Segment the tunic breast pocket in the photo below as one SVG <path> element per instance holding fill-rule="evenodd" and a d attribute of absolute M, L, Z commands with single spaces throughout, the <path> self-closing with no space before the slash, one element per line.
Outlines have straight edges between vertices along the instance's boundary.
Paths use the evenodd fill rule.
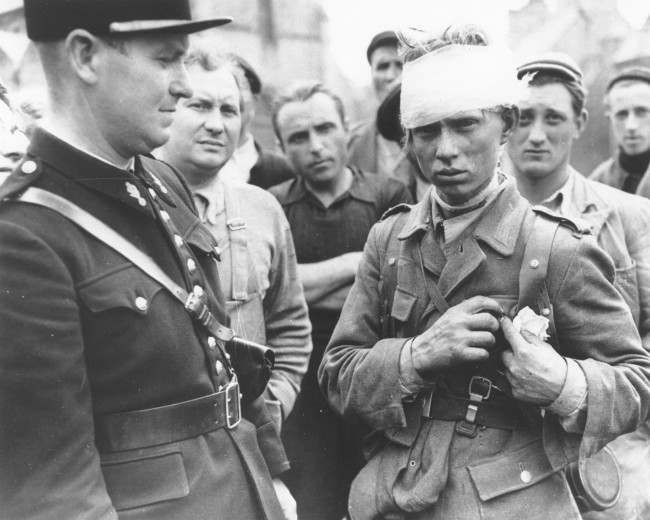
<path fill-rule="evenodd" d="M 392 303 L 390 315 L 391 319 L 391 324 L 389 334 L 393 337 L 407 337 L 414 334 L 414 314 L 413 310 L 418 299 L 416 295 L 412 294 L 398 286 L 395 290 Z"/>
<path fill-rule="evenodd" d="M 132 264 L 126 263 L 110 271 L 103 273 L 83 282 L 76 287 L 80 299 L 93 314 L 114 309 L 122 308 L 144 316 L 148 314 L 153 299 L 157 293 L 161 291 L 162 287 L 147 276 Z"/>

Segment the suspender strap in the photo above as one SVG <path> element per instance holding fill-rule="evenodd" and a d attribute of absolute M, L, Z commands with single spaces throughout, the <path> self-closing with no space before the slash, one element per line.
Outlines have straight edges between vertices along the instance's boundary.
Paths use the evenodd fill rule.
<path fill-rule="evenodd" d="M 247 242 L 245 231 L 247 224 L 241 216 L 240 206 L 238 198 L 234 196 L 231 189 L 226 182 L 223 182 L 225 212 L 226 216 L 226 224 L 228 229 L 230 244 L 231 266 L 232 271 L 231 282 L 232 282 L 231 293 L 232 299 L 243 301 L 248 298 L 248 293 L 247 288 L 249 275 L 248 268 Z"/>
<path fill-rule="evenodd" d="M 231 341 L 235 333 L 229 328 L 221 324 L 209 310 L 205 301 L 205 294 L 198 292 L 189 293 L 169 277 L 152 258 L 131 243 L 100 220 L 66 199 L 50 192 L 36 187 L 29 187 L 18 200 L 46 207 L 64 216 L 93 236 L 126 258 L 148 276 L 168 290 L 176 299 L 180 301 L 193 318 L 200 322 L 212 335 L 223 341 Z"/>

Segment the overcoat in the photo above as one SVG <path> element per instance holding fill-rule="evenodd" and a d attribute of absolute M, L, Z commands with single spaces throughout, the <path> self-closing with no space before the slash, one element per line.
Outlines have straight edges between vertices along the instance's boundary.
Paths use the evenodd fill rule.
<path fill-rule="evenodd" d="M 320 384 L 334 410 L 352 419 L 361 420 L 374 431 L 367 444 L 370 461 L 353 484 L 350 499 L 351 518 L 404 518 L 436 518 L 579 518 L 560 470 L 570 461 L 594 453 L 614 437 L 634 429 L 646 418 L 650 401 L 650 359 L 643 348 L 630 311 L 612 283 L 615 271 L 611 261 L 590 236 L 585 236 L 566 226 L 560 226 L 553 242 L 546 281 L 561 355 L 575 359 L 585 375 L 588 392 L 585 410 L 569 421 L 526 404 L 531 421 L 537 415 L 539 427 L 510 433 L 487 427 L 473 440 L 454 434 L 454 422 L 423 418 L 423 403 L 419 396 L 406 397 L 401 389 L 399 361 L 405 341 L 430 327 L 442 313 L 430 299 L 426 284 L 436 283 L 451 307 L 476 294 L 496 298 L 509 313 L 518 301 L 520 272 L 527 238 L 522 225 L 530 208 L 509 179 L 505 187 L 484 211 L 473 228 L 442 248 L 435 239 L 430 195 L 408 212 L 391 216 L 372 227 L 359 270 L 319 369 Z M 443 374 L 429 382 L 429 387 L 456 389 L 462 396 L 476 367 L 467 367 Z M 390 233 L 397 219 L 406 219 L 398 236 Z M 401 241 L 394 256 L 386 253 L 396 249 L 391 240 Z M 384 287 L 392 277 L 397 283 Z M 542 451 L 530 449 L 539 443 Z"/>
<path fill-rule="evenodd" d="M 259 402 L 252 403 L 249 418 L 232 429 L 222 428 L 185 440 L 125 451 L 99 450 L 95 434 L 96 419 L 106 414 L 151 408 L 180 402 L 214 393 L 227 382 L 224 356 L 174 297 L 123 257 L 53 210 L 12 200 L 30 185 L 61 195 L 102 221 L 152 257 L 177 284 L 187 286 L 186 276 L 167 235 L 151 208 L 151 199 L 157 196 L 181 235 L 173 240 L 190 247 L 205 275 L 211 310 L 218 319 L 225 320 L 224 303 L 219 289 L 214 239 L 191 210 L 192 199 L 173 170 L 162 163 L 145 157 L 136 157 L 135 168 L 143 168 L 159 180 L 146 187 L 138 177 L 74 148 L 43 130 L 37 130 L 24 160 L 0 188 L 0 450 L 0 518 L 150 519 L 283 518 L 269 475 L 289 467 L 270 416 Z"/>

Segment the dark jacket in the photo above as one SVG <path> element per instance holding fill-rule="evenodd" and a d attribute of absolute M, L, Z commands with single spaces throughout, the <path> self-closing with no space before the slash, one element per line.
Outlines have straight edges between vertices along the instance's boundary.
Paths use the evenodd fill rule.
<path fill-rule="evenodd" d="M 616 155 L 599 164 L 592 172 L 589 176 L 589 179 L 611 186 L 618 189 L 622 189 L 626 179 L 629 173 L 621 166 L 618 155 L 621 152 L 617 152 Z M 650 166 L 644 174 L 635 191 L 636 194 L 650 199 Z"/>
<path fill-rule="evenodd" d="M 420 267 L 420 250 L 427 284 L 436 282 L 451 307 L 475 295 L 493 296 L 501 301 L 517 302 L 519 277 L 526 239 L 522 232 L 522 223 L 530 207 L 510 183 L 485 210 L 472 232 L 445 246 L 444 253 L 434 237 L 431 224 L 431 196 L 403 215 L 393 215 L 376 225 L 370 233 L 357 275 L 319 369 L 319 381 L 334 410 L 362 421 L 375 432 L 370 449 L 380 470 L 367 472 L 365 486 L 353 486 L 350 501 L 365 504 L 357 518 L 369 518 L 374 508 L 393 510 L 397 498 L 403 506 L 433 507 L 437 496 L 427 492 L 427 480 L 446 482 L 446 454 L 453 430 L 453 423 L 433 420 L 433 427 L 423 425 L 421 399 L 404 401 L 400 386 L 399 359 L 406 338 L 422 333 L 442 315 L 430 300 Z M 562 355 L 576 359 L 585 374 L 588 388 L 587 416 L 580 422 L 580 433 L 565 433 L 556 416 L 547 412 L 537 434 L 543 441 L 543 453 L 532 479 L 520 479 L 516 452 L 483 460 L 468 469 L 472 479 L 463 481 L 472 491 L 447 491 L 465 493 L 481 511 L 501 511 L 506 518 L 544 518 L 576 518 L 577 510 L 555 475 L 568 461 L 594 453 L 619 434 L 633 430 L 646 418 L 650 404 L 650 359 L 643 349 L 630 312 L 613 285 L 614 266 L 591 237 L 584 237 L 561 225 L 554 240 L 549 262 L 547 283 Z M 392 227 L 397 218 L 407 219 L 399 234 L 390 240 L 401 240 L 398 255 L 385 258 Z M 385 269 L 397 269 L 396 287 L 387 299 Z M 455 385 L 471 374 L 460 371 L 441 375 L 446 385 Z M 385 333 L 385 322 L 391 318 L 396 328 L 392 336 Z M 548 493 L 548 489 L 565 491 L 562 500 Z M 540 505 L 535 509 L 529 505 L 532 498 Z M 547 489 L 541 502 L 538 489 Z M 520 436 L 515 430 L 510 445 Z M 501 508 L 508 501 L 507 515 Z"/>
<path fill-rule="evenodd" d="M 138 178 L 76 149 L 38 129 L 23 163 L 0 188 L 0 418 L 0 518 L 57 518 L 102 519 L 119 517 L 137 519 L 282 518 L 266 463 L 277 473 L 288 466 L 270 418 L 261 404 L 253 403 L 251 415 L 256 424 L 244 419 L 235 429 L 219 429 L 193 438 L 130 451 L 99 452 L 94 435 L 95 418 L 110 413 L 157 407 L 211 394 L 227 381 L 222 357 L 176 299 L 127 260 L 59 214 L 45 208 L 11 200 L 27 186 L 36 186 L 64 197 L 94 215 L 152 257 L 180 285 L 186 284 L 176 256 L 151 207 L 141 195 L 147 189 Z M 226 320 L 215 267 L 215 240 L 190 209 L 191 199 L 170 167 L 152 159 L 140 158 L 141 164 L 166 186 L 165 209 L 195 254 L 207 279 L 212 311 L 219 320 Z M 265 447 L 264 457 L 257 441 Z"/>

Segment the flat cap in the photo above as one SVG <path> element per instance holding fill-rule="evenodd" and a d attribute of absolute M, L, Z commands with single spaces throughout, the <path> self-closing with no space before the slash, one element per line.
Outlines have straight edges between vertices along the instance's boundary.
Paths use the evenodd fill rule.
<path fill-rule="evenodd" d="M 606 91 L 609 92 L 616 83 L 626 80 L 638 80 L 650 83 L 650 68 L 641 66 L 636 66 L 632 67 L 626 67 L 616 74 L 609 82 Z"/>
<path fill-rule="evenodd" d="M 376 49 L 383 46 L 392 45 L 398 45 L 398 39 L 395 32 L 391 30 L 387 31 L 383 31 L 375 35 L 372 39 L 368 47 L 366 52 L 368 63 L 370 63 L 372 54 Z"/>
<path fill-rule="evenodd" d="M 378 132 L 386 139 L 398 143 L 400 143 L 405 134 L 401 124 L 400 115 L 400 104 L 401 84 L 396 84 L 386 96 L 380 105 L 377 111 L 376 124 Z"/>
<path fill-rule="evenodd" d="M 567 54 L 560 52 L 548 52 L 537 54 L 530 57 L 517 67 L 517 76 L 520 80 L 525 74 L 543 71 L 550 71 L 561 75 L 578 83 L 582 83 L 583 74 L 577 62 Z"/>
<path fill-rule="evenodd" d="M 250 86 L 251 92 L 256 95 L 260 93 L 262 88 L 262 83 L 260 77 L 250 63 L 242 57 L 234 53 L 228 53 L 228 55 L 242 70 Z"/>
<path fill-rule="evenodd" d="M 28 37 L 35 41 L 46 41 L 64 39 L 73 29 L 84 29 L 96 35 L 116 35 L 120 34 L 160 32 L 188 34 L 228 23 L 233 19 L 225 17 L 192 21 L 189 0 L 24 0 L 24 10 Z"/>

